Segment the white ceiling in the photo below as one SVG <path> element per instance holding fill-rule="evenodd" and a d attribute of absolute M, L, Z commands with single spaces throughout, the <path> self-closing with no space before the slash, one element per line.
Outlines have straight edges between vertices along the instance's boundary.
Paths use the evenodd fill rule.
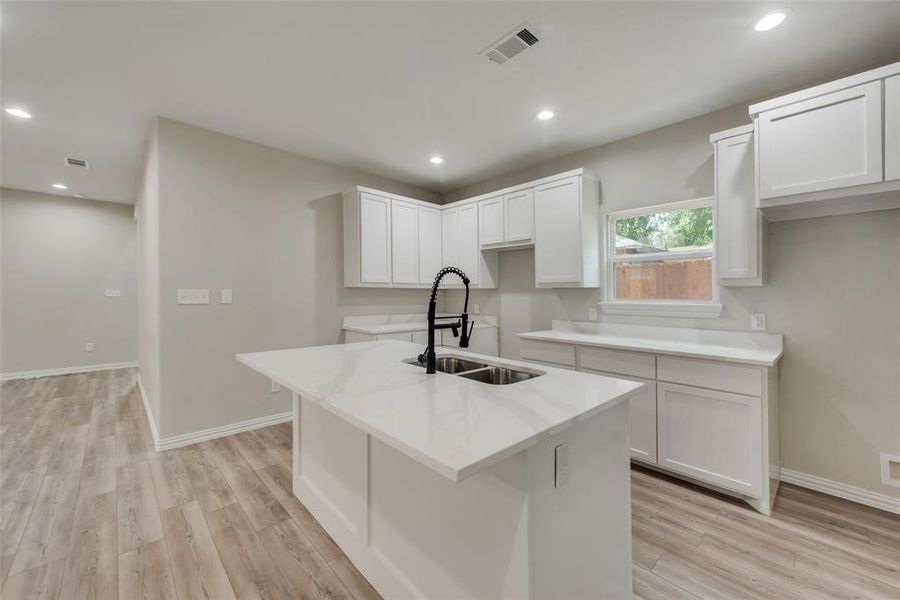
<path fill-rule="evenodd" d="M 762 34 L 751 31 L 754 18 L 782 4 L 747 2 L 538 2 L 303 3 L 299 2 L 3 2 L 0 6 L 2 105 L 25 105 L 35 117 L 29 122 L 2 115 L 2 182 L 5 186 L 52 193 L 51 182 L 66 181 L 72 191 L 103 200 L 133 203 L 141 175 L 143 147 L 154 114 L 442 191 L 479 181 L 531 163 L 634 134 L 741 102 L 900 60 L 900 2 L 791 2 L 792 15 L 782 27 Z M 542 41 L 504 66 L 492 65 L 478 52 L 524 20 L 533 25 Z M 94 168 L 85 174 L 63 166 L 64 155 L 91 160 Z M 548 123 L 534 120 L 536 110 L 553 107 L 558 117 Z M 429 164 L 432 152 L 445 156 L 444 165 Z"/>

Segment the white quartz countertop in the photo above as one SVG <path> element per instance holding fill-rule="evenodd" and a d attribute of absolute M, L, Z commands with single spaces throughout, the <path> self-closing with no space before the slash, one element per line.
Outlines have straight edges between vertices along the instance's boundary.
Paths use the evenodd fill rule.
<path fill-rule="evenodd" d="M 316 403 L 379 440 L 454 481 L 460 481 L 555 434 L 626 399 L 644 385 L 625 380 L 541 366 L 545 375 L 509 385 L 491 385 L 444 373 L 427 375 L 422 367 L 402 362 L 418 355 L 422 345 L 397 341 L 377 341 L 240 354 L 236 359 L 306 399 Z M 536 365 L 466 353 L 461 357 L 534 370 Z M 437 349 L 438 354 L 456 354 L 451 350 Z"/>
<path fill-rule="evenodd" d="M 426 315 L 392 315 L 369 317 L 345 317 L 342 328 L 346 331 L 372 335 L 421 331 L 427 330 L 428 326 Z M 476 328 L 498 327 L 496 317 L 485 315 L 470 315 L 470 322 L 474 322 Z M 458 314 L 440 313 L 435 320 L 439 322 L 445 322 L 449 320 L 458 320 Z"/>
<path fill-rule="evenodd" d="M 521 338 L 544 341 L 564 343 L 701 358 L 763 366 L 774 366 L 783 355 L 780 335 L 770 334 L 752 334 L 745 332 L 711 332 L 673 328 L 616 325 L 612 326 L 598 326 L 596 331 L 578 331 L 564 323 L 553 329 L 520 334 Z"/>

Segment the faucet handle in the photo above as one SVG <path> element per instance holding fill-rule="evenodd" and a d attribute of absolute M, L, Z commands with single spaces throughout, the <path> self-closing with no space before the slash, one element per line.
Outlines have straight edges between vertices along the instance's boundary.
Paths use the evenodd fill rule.
<path fill-rule="evenodd" d="M 450 325 L 451 330 L 454 337 L 459 337 L 459 324 L 454 324 Z"/>

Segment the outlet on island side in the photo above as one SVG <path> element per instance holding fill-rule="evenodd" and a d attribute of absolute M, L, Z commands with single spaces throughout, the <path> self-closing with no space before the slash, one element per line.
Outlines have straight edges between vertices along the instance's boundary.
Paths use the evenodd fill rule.
<path fill-rule="evenodd" d="M 750 315 L 750 331 L 766 331 L 767 326 L 766 319 L 766 315 L 761 313 L 754 313 Z"/>
<path fill-rule="evenodd" d="M 554 452 L 554 488 L 560 488 L 568 484 L 569 478 L 569 447 L 567 443 L 562 443 L 555 447 Z"/>

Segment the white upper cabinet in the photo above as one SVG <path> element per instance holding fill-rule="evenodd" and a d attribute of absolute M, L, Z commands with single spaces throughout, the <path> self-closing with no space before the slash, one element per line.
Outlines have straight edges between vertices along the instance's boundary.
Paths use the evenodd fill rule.
<path fill-rule="evenodd" d="M 749 112 L 756 125 L 757 183 L 757 203 L 769 220 L 781 220 L 862 212 L 900 207 L 900 143 L 897 139 L 900 116 L 897 97 L 900 63 L 892 64 L 750 106 Z"/>
<path fill-rule="evenodd" d="M 717 269 L 720 282 L 724 285 L 762 285 L 764 264 L 762 252 L 765 240 L 763 236 L 764 224 L 756 204 L 754 180 L 754 159 L 753 124 L 711 135 L 710 139 L 714 146 L 715 168 L 715 234 Z"/>
<path fill-rule="evenodd" d="M 480 242 L 482 246 L 500 244 L 504 243 L 504 200 L 502 196 L 499 196 L 478 202 L 480 234 Z"/>
<path fill-rule="evenodd" d="M 460 208 L 453 208 L 441 211 L 441 215 L 442 231 L 441 235 L 442 243 L 442 267 L 447 266 L 460 266 Z"/>
<path fill-rule="evenodd" d="M 900 181 L 900 75 L 895 75 L 886 79 L 884 83 L 885 101 L 884 117 L 885 121 L 885 181 Z"/>
<path fill-rule="evenodd" d="M 882 181 L 882 82 L 874 81 L 865 84 L 798 102 L 760 114 L 758 122 L 759 133 L 760 185 L 759 194 L 762 199 L 873 183 Z"/>
<path fill-rule="evenodd" d="M 531 243 L 533 238 L 534 224 L 534 196 L 531 188 L 504 195 L 504 240 L 508 243 Z"/>
<path fill-rule="evenodd" d="M 599 189 L 596 182 L 582 173 L 538 184 L 534 189 L 534 233 L 536 286 L 541 287 L 598 287 L 600 275 L 599 260 Z"/>
<path fill-rule="evenodd" d="M 350 287 L 391 285 L 391 198 L 357 190 L 344 194 L 343 216 L 345 256 L 344 269 L 345 286 Z"/>
<path fill-rule="evenodd" d="M 417 208 L 418 224 L 418 284 L 431 284 L 436 274 L 442 267 L 442 215 L 439 209 L 429 208 L 421 206 Z"/>
<path fill-rule="evenodd" d="M 417 206 L 412 203 L 393 199 L 391 205 L 391 274 L 391 281 L 395 284 L 419 284 L 418 261 L 418 231 Z"/>

